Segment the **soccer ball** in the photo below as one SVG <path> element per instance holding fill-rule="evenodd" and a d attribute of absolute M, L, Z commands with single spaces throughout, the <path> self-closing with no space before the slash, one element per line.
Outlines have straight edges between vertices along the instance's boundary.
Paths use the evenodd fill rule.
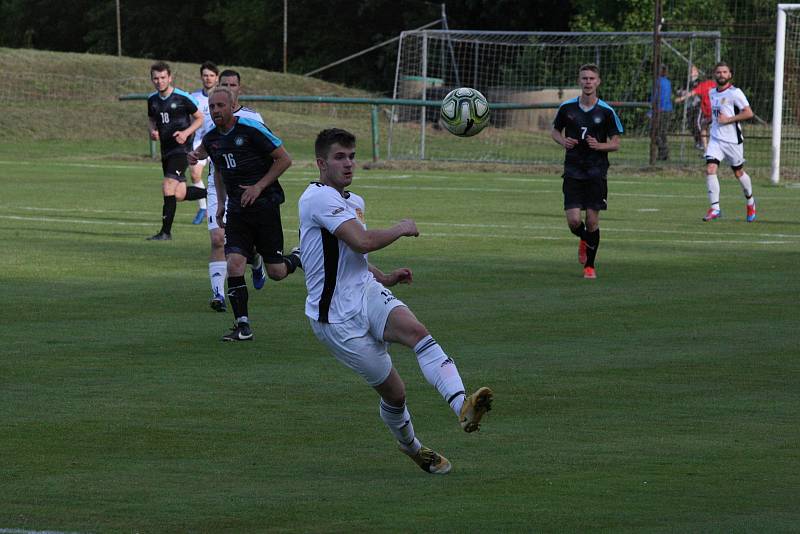
<path fill-rule="evenodd" d="M 473 136 L 480 132 L 489 122 L 490 112 L 488 102 L 480 92 L 471 88 L 463 87 L 454 90 L 447 94 L 442 102 L 440 112 L 441 120 L 447 130 L 455 135 L 463 137 Z"/>

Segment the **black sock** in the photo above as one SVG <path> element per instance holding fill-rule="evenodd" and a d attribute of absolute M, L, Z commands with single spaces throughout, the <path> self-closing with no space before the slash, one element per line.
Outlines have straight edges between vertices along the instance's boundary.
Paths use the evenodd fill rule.
<path fill-rule="evenodd" d="M 194 186 L 188 186 L 186 193 L 185 200 L 196 200 L 208 197 L 207 196 L 207 191 L 205 188 L 201 188 Z"/>
<path fill-rule="evenodd" d="M 598 247 L 599 249 L 600 235 L 600 230 L 599 228 L 593 232 L 587 232 L 586 242 L 587 244 L 586 250 L 587 254 L 587 261 L 585 265 L 587 267 L 594 267 L 594 263 Z"/>
<path fill-rule="evenodd" d="M 175 195 L 163 196 L 162 219 L 162 226 L 161 233 L 170 234 L 176 210 L 177 201 Z"/>
<path fill-rule="evenodd" d="M 227 280 L 228 288 L 227 295 L 231 304 L 234 316 L 237 320 L 241 317 L 246 317 L 248 314 L 247 304 L 248 306 L 248 292 L 244 276 L 229 276 Z"/>
<path fill-rule="evenodd" d="M 297 268 L 302 268 L 301 260 L 297 254 L 292 254 L 283 256 L 283 260 L 287 267 L 288 273 L 290 274 L 294 273 Z"/>
<path fill-rule="evenodd" d="M 574 229 L 570 227 L 570 231 L 584 241 L 587 241 L 588 237 L 588 233 L 586 230 L 585 224 L 582 221 L 579 226 Z"/>

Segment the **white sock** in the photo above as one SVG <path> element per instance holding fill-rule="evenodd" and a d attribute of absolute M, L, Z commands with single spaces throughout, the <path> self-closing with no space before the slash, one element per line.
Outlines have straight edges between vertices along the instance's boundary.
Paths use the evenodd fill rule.
<path fill-rule="evenodd" d="M 410 414 L 405 404 L 400 407 L 391 406 L 382 399 L 380 401 L 380 416 L 398 443 L 408 451 L 414 454 L 421 448 L 421 444 L 416 437 Z"/>
<path fill-rule="evenodd" d="M 738 179 L 742 188 L 745 197 L 749 206 L 754 204 L 754 200 L 752 192 L 752 186 L 751 179 L 745 171 Z"/>
<path fill-rule="evenodd" d="M 428 382 L 433 385 L 450 405 L 456 414 L 460 416 L 460 411 L 464 401 L 465 393 L 465 388 L 454 361 L 445 354 L 442 349 L 432 336 L 428 335 L 419 342 L 414 348 L 420 368 Z"/>
<path fill-rule="evenodd" d="M 205 198 L 201 198 L 203 199 L 198 199 L 198 205 L 199 209 L 207 209 L 207 202 Z M 199 182 L 191 184 L 194 186 L 200 189 L 206 189 L 206 187 L 204 183 L 203 183 L 201 179 Z"/>
<path fill-rule="evenodd" d="M 707 175 L 706 178 L 707 182 L 708 194 L 709 201 L 711 208 L 715 209 L 719 209 L 720 190 L 720 186 L 717 174 L 712 175 Z"/>
<path fill-rule="evenodd" d="M 214 295 L 220 295 L 224 297 L 225 293 L 225 281 L 227 277 L 227 265 L 226 261 L 211 261 L 209 264 L 209 275 L 212 291 Z"/>

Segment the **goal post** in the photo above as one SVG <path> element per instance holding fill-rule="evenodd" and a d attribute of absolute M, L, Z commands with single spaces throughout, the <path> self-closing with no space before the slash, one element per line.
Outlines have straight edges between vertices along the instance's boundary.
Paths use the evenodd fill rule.
<path fill-rule="evenodd" d="M 776 184 L 780 183 L 782 148 L 789 148 L 790 143 L 794 153 L 798 152 L 798 123 L 800 117 L 796 108 L 797 102 L 792 106 L 787 106 L 790 112 L 794 111 L 794 117 L 786 117 L 784 111 L 784 103 L 787 98 L 786 91 L 786 83 L 792 83 L 795 87 L 798 81 L 793 77 L 786 79 L 785 75 L 788 66 L 790 74 L 797 74 L 800 70 L 800 26 L 800 4 L 777 4 L 777 20 L 776 35 L 772 138 L 772 158 L 770 179 L 771 183 Z M 794 126 L 785 140 L 784 123 Z M 788 99 L 795 96 L 796 91 L 789 91 Z"/>
<path fill-rule="evenodd" d="M 584 63 L 597 63 L 601 70 L 600 97 L 616 108 L 626 130 L 628 150 L 615 154 L 615 161 L 637 165 L 646 164 L 651 120 L 649 113 L 652 87 L 653 32 L 520 32 L 457 30 L 404 31 L 399 41 L 393 95 L 395 99 L 441 100 L 452 89 L 463 86 L 472 87 L 486 96 L 492 106 L 491 125 L 479 135 L 458 142 L 438 125 L 438 110 L 434 107 L 420 108 L 398 105 L 389 110 L 389 133 L 387 145 L 389 159 L 445 160 L 545 164 L 561 164 L 564 155 L 549 137 L 553 118 L 561 102 L 578 96 L 577 68 Z M 660 60 L 680 80 L 689 78 L 693 65 L 710 66 L 719 60 L 721 36 L 719 31 L 660 32 L 662 48 Z M 674 139 L 676 159 L 696 153 L 685 114 L 673 113 L 669 122 L 669 133 Z"/>

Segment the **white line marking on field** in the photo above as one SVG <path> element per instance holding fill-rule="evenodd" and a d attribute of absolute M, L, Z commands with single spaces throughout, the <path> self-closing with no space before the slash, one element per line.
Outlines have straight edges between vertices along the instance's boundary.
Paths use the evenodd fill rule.
<path fill-rule="evenodd" d="M 559 232 L 566 231 L 566 225 L 508 224 L 466 223 L 422 221 L 418 220 L 417 224 L 422 227 L 472 228 L 477 230 L 486 229 L 497 229 L 515 231 L 538 231 Z M 148 226 L 154 222 L 141 222 L 119 221 L 104 219 L 84 219 L 49 217 L 37 217 L 17 215 L 0 215 L 0 219 L 40 222 L 72 222 L 78 224 L 111 224 L 121 226 Z M 621 233 L 676 235 L 693 235 L 715 239 L 720 234 L 712 228 L 706 230 L 668 229 L 648 229 L 616 227 L 612 225 L 603 225 L 603 232 Z M 33 207 L 0 205 L 0 210 L 7 212 L 15 210 L 38 211 L 72 214 L 76 212 L 83 213 L 137 215 L 157 218 L 159 214 L 154 211 L 150 212 L 113 210 Z M 785 240 L 800 239 L 800 234 L 772 233 L 762 233 L 739 234 L 741 237 L 755 239 L 760 238 L 781 243 Z M 382 225 L 395 224 L 393 220 L 372 219 L 371 222 Z M 283 221 L 297 221 L 297 217 L 290 215 L 282 215 Z M 508 234 L 502 237 L 513 238 L 514 234 Z"/>
<path fill-rule="evenodd" d="M 80 534 L 75 532 L 68 532 L 45 530 L 47 531 L 30 530 L 22 529 L 0 528 L 0 534 Z"/>
<path fill-rule="evenodd" d="M 496 233 L 428 232 L 423 232 L 422 237 L 481 239 L 490 238 L 495 239 L 565 241 L 575 240 L 562 226 L 515 225 L 452 223 L 418 221 L 418 225 L 423 229 L 427 226 L 453 228 L 478 229 L 506 229 L 518 232 L 500 234 Z M 614 238 L 618 242 L 668 243 L 689 244 L 716 244 L 796 245 L 800 243 L 800 235 L 772 234 L 749 234 L 738 236 L 727 234 L 719 237 L 711 232 L 697 232 L 674 230 L 644 230 L 628 228 L 604 228 L 604 232 L 611 232 L 643 234 L 696 235 L 703 236 L 707 239 L 677 239 L 673 238 L 657 239 L 630 237 Z M 151 226 L 154 222 L 134 222 L 82 219 L 67 219 L 48 217 L 31 217 L 0 215 L 0 219 L 47 223 L 65 223 L 91 225 L 144 227 Z M 560 235 L 533 235 L 532 231 L 545 232 L 558 232 Z M 287 228 L 283 231 L 287 235 L 296 235 L 294 230 Z M 297 217 L 284 217 L 285 221 L 297 222 Z M 391 224 L 390 221 L 376 220 L 380 224 Z"/>
<path fill-rule="evenodd" d="M 151 216 L 156 212 L 142 211 L 119 210 L 117 209 L 112 210 L 64 207 L 55 208 L 24 206 L 7 206 L 0 205 L 0 209 L 7 211 L 14 210 L 14 209 L 26 211 L 60 212 L 65 213 L 86 213 L 109 214 L 138 215 Z"/>
<path fill-rule="evenodd" d="M 657 212 L 661 211 L 660 209 L 656 208 L 642 208 L 635 210 L 638 212 Z"/>
<path fill-rule="evenodd" d="M 152 226 L 155 222 L 126 222 L 120 221 L 98 220 L 70 219 L 46 217 L 34 217 L 12 216 L 2 215 L 0 219 L 34 222 L 54 222 L 61 223 L 84 224 L 114 225 L 119 226 Z"/>
<path fill-rule="evenodd" d="M 786 241 L 742 240 L 725 239 L 703 240 L 667 239 L 654 239 L 618 238 L 613 241 L 619 243 L 665 243 L 695 245 L 731 244 L 780 245 L 797 244 L 796 242 Z M 474 238 L 478 237 L 483 238 L 541 241 L 543 240 L 550 241 L 574 241 L 576 237 L 569 235 L 556 237 L 552 236 L 539 236 L 527 234 L 523 235 L 484 234 L 436 233 L 423 233 L 420 237 L 453 238 Z"/>
<path fill-rule="evenodd" d="M 425 226 L 440 226 L 474 228 L 484 228 L 501 229 L 542 231 L 540 230 L 566 231 L 566 225 L 527 225 L 493 224 L 460 223 L 444 222 L 431 222 L 417 221 L 418 225 Z M 635 228 L 616 228 L 612 226 L 602 226 L 603 232 L 619 232 L 640 233 L 663 234 L 695 235 L 710 236 L 718 235 L 712 231 L 671 230 L 667 229 L 663 230 L 651 230 Z M 782 234 L 760 233 L 758 234 L 745 234 L 746 236 L 755 237 L 783 238 L 790 239 L 800 239 L 800 234 Z M 383 223 L 390 223 L 390 221 L 377 221 Z"/>

